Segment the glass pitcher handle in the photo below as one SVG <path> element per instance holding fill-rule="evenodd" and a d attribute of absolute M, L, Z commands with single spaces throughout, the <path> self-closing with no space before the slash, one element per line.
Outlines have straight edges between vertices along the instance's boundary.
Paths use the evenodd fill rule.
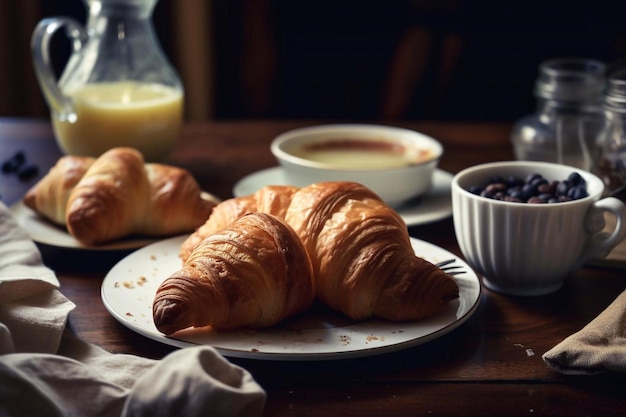
<path fill-rule="evenodd" d="M 59 28 L 65 28 L 66 35 L 70 41 L 73 53 L 81 50 L 88 40 L 88 35 L 79 22 L 71 18 L 63 17 L 53 17 L 41 20 L 38 24 L 33 33 L 31 41 L 31 48 L 35 72 L 42 92 L 51 110 L 58 114 L 68 114 L 73 113 L 73 108 L 71 100 L 63 94 L 58 86 L 56 77 L 52 68 L 50 56 L 50 43 L 53 36 Z"/>

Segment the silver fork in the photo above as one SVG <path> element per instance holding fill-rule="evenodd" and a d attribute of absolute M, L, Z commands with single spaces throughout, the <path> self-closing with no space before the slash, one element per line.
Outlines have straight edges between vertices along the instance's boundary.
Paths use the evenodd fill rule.
<path fill-rule="evenodd" d="M 453 264 L 456 260 L 454 259 L 450 259 L 435 264 L 435 267 L 436 266 L 445 272 L 450 275 L 455 275 L 462 274 L 466 272 L 465 270 L 461 269 L 464 266 L 456 265 L 450 265 Z"/>

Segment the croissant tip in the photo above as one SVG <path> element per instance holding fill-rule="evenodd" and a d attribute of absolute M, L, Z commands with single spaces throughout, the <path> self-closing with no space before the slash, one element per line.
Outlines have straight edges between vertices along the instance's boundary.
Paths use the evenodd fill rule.
<path fill-rule="evenodd" d="M 167 335 L 173 334 L 177 331 L 192 325 L 191 318 L 183 304 L 180 302 L 169 300 L 158 300 L 153 305 L 153 317 L 154 323 L 158 331 Z"/>

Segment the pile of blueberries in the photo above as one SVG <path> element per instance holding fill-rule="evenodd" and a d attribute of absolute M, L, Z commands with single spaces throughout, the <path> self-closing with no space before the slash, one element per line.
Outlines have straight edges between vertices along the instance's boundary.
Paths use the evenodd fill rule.
<path fill-rule="evenodd" d="M 37 176 L 39 172 L 37 165 L 27 164 L 25 153 L 21 150 L 16 152 L 13 156 L 3 162 L 1 168 L 2 173 L 6 175 L 14 174 L 23 182 L 28 182 Z"/>
<path fill-rule="evenodd" d="M 531 174 L 524 178 L 512 176 L 504 177 L 498 175 L 490 178 L 487 184 L 480 186 L 471 186 L 468 191 L 474 194 L 488 198 L 510 202 L 515 202 L 535 204 L 548 203 L 557 203 L 581 199 L 589 196 L 586 186 L 586 182 L 582 176 L 576 172 L 572 172 L 565 181 L 549 181 L 540 174 Z"/>

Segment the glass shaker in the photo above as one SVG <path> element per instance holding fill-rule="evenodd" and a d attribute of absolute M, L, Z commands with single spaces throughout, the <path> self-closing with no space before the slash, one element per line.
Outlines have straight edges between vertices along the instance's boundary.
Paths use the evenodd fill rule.
<path fill-rule="evenodd" d="M 183 117 L 183 87 L 178 75 L 163 53 L 153 30 L 151 19 L 157 0 L 84 0 L 89 13 L 85 27 L 73 19 L 65 17 L 44 18 L 36 27 L 32 37 L 32 48 L 34 68 L 43 94 L 49 106 L 54 133 L 60 147 L 65 154 L 98 156 L 112 147 L 129 146 L 140 150 L 147 161 L 162 161 L 169 155 L 179 135 Z M 70 41 L 72 52 L 57 83 L 52 67 L 49 50 L 52 36 L 62 27 Z"/>
<path fill-rule="evenodd" d="M 582 58 L 557 58 L 542 62 L 539 67 L 539 73 L 534 92 L 537 99 L 537 108 L 535 113 L 522 118 L 513 127 L 511 138 L 516 159 L 523 160 L 554 162 L 573 166 L 587 170 L 591 169 L 592 159 L 590 152 L 602 123 L 602 101 L 605 84 L 605 65 L 599 61 Z"/>
<path fill-rule="evenodd" d="M 626 68 L 616 71 L 608 76 L 608 86 L 603 105 L 605 116 L 603 126 L 598 135 L 594 155 L 595 164 L 593 170 L 604 182 L 606 195 L 618 195 L 622 200 L 626 194 L 626 148 Z"/>

